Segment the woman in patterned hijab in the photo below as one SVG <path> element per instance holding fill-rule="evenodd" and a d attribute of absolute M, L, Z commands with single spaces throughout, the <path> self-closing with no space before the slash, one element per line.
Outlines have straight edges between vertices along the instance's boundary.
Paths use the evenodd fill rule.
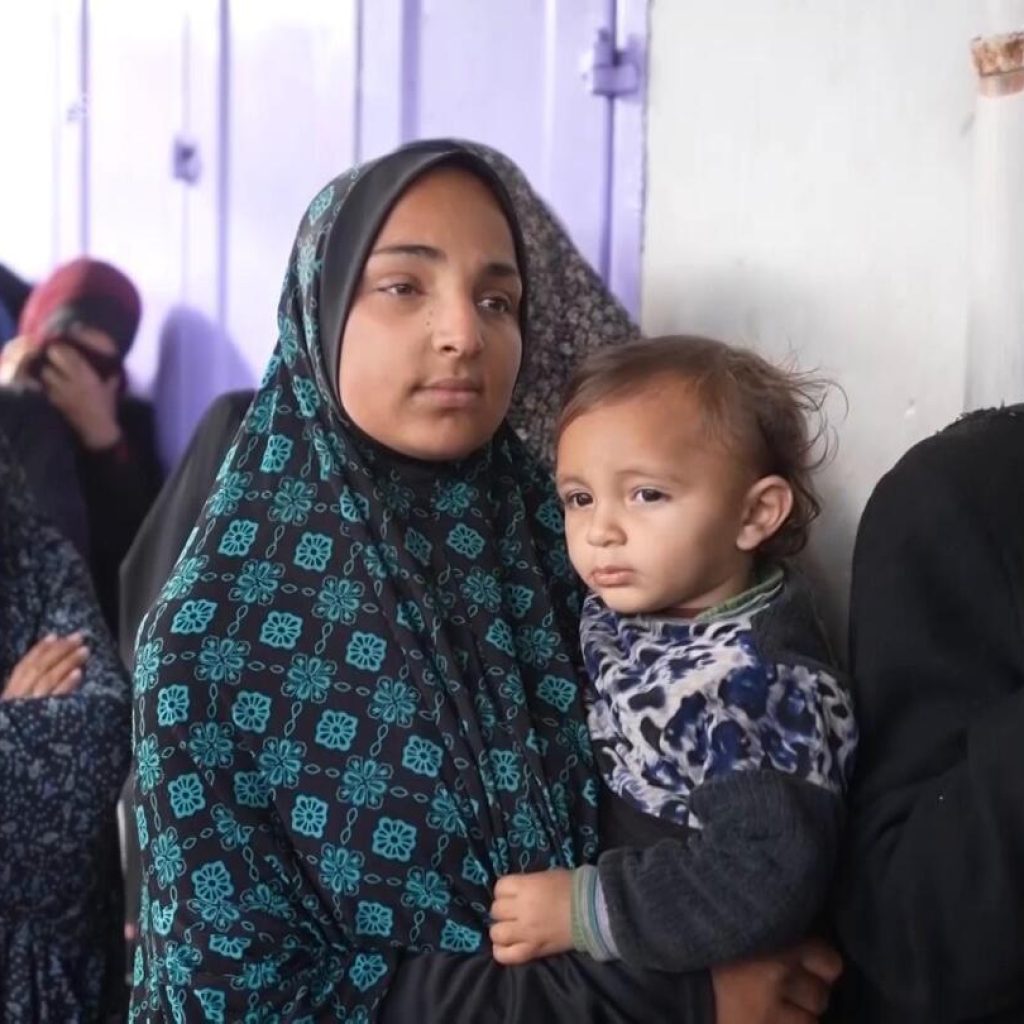
<path fill-rule="evenodd" d="M 115 807 L 129 763 L 130 696 L 128 682 L 93 595 L 86 569 L 73 547 L 36 510 L 5 438 L 0 434 L 0 1008 L 6 1022 L 66 1021 L 93 1022 L 124 1011 L 123 911 Z"/>
<path fill-rule="evenodd" d="M 563 549 L 561 514 L 547 475 L 504 420 L 521 362 L 533 354 L 520 337 L 536 282 L 509 195 L 489 164 L 457 143 L 420 143 L 335 180 L 314 199 L 300 226 L 281 299 L 277 348 L 189 542 L 138 634 L 134 793 L 143 864 L 143 895 L 131 1019 L 190 1021 L 549 1020 L 701 1022 L 714 1019 L 708 978 L 641 973 L 567 954 L 515 969 L 496 966 L 490 957 L 487 914 L 494 881 L 505 873 L 579 864 L 596 856 L 597 782 L 582 714 L 576 624 L 579 596 Z"/>

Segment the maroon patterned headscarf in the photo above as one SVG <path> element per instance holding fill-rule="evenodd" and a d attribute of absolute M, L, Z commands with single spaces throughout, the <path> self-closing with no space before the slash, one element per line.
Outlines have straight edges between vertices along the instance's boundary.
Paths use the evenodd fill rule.
<path fill-rule="evenodd" d="M 85 257 L 81 257 L 61 266 L 33 289 L 22 311 L 19 323 L 19 333 L 28 335 L 41 343 L 62 332 L 71 324 L 77 322 L 104 332 L 117 344 L 120 361 L 127 355 L 135 336 L 141 316 L 141 305 L 138 291 L 128 277 L 111 264 Z"/>

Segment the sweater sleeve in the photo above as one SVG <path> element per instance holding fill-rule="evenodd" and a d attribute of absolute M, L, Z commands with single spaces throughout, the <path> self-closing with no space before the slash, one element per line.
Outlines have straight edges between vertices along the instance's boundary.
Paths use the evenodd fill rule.
<path fill-rule="evenodd" d="M 609 850 L 599 860 L 600 883 L 607 903 L 612 938 L 622 958 L 633 967 L 680 971 L 695 970 L 778 949 L 805 936 L 823 906 L 835 863 L 841 817 L 841 797 L 824 787 L 775 772 L 741 771 L 706 783 L 693 792 L 690 804 L 702 822 L 702 829 L 689 830 L 685 838 L 661 840 L 644 849 L 624 848 Z"/>
<path fill-rule="evenodd" d="M 1024 537 L 1022 422 L 1004 419 L 969 423 L 919 445 L 879 484 L 864 513 L 855 549 L 851 615 L 851 655 L 863 740 L 852 794 L 850 831 L 837 899 L 837 926 L 851 970 L 866 998 L 895 1009 L 896 1020 L 974 1019 L 1024 1004 L 1024 709 L 1024 618 L 1021 595 Z"/>

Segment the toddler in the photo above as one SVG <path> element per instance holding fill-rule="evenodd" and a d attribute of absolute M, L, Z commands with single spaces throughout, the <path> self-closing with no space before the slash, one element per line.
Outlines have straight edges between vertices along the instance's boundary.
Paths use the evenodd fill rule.
<path fill-rule="evenodd" d="M 603 782 L 599 810 L 603 853 L 595 866 L 503 877 L 496 885 L 491 932 L 495 959 L 509 965 L 575 948 L 601 960 L 621 959 L 632 966 L 675 971 L 694 970 L 772 950 L 803 937 L 820 913 L 836 859 L 844 790 L 857 737 L 849 698 L 831 658 L 805 582 L 786 561 L 803 547 L 819 505 L 810 482 L 817 437 L 808 432 L 807 415 L 820 411 L 820 384 L 771 365 L 753 353 L 701 338 L 669 337 L 604 349 L 585 362 L 570 385 L 558 428 L 557 477 L 571 562 L 590 590 L 581 615 L 582 652 L 590 682 L 588 724 Z"/>

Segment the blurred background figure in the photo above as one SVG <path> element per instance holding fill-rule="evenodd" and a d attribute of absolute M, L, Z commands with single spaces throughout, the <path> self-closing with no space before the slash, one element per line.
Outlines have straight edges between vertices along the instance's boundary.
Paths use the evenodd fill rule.
<path fill-rule="evenodd" d="M 134 340 L 141 313 L 139 294 L 130 280 L 118 269 L 102 261 L 80 258 L 63 265 L 31 291 L 19 315 L 18 335 L 0 349 L 0 387 L 40 392 L 67 424 L 87 513 L 89 562 L 100 606 L 111 630 L 116 630 L 118 601 L 117 582 L 119 565 L 161 483 L 161 471 L 157 455 L 152 408 L 146 401 L 127 395 L 124 360 Z M 33 464 L 37 456 L 31 435 L 18 453 L 23 464 Z"/>
<path fill-rule="evenodd" d="M 0 263 L 0 348 L 17 333 L 17 322 L 31 289 L 30 284 L 4 265 Z"/>
<path fill-rule="evenodd" d="M 0 1018 L 12 1022 L 95 1022 L 121 1019 L 124 1002 L 123 902 L 114 812 L 117 796 L 128 767 L 130 740 L 129 684 L 97 606 L 83 561 L 64 537 L 37 515 L 22 475 L 5 440 L 0 435 L 0 851 Z"/>

